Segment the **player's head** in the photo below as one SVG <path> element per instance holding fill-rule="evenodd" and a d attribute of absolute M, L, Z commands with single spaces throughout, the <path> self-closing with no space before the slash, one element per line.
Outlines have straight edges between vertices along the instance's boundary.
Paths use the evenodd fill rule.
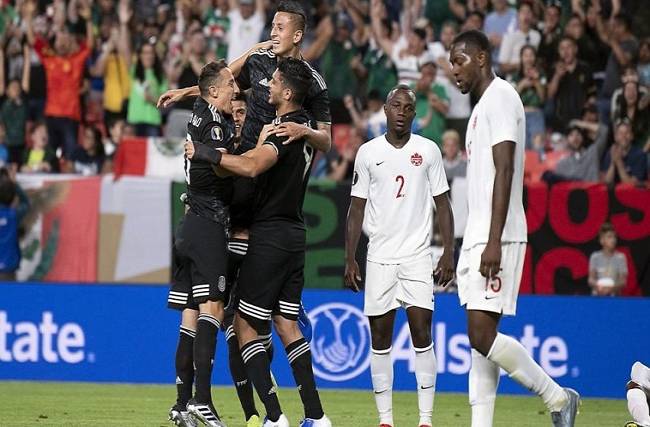
<path fill-rule="evenodd" d="M 384 109 L 387 119 L 387 127 L 389 131 L 393 131 L 399 135 L 410 132 L 413 119 L 415 118 L 415 114 L 416 96 L 412 89 L 407 85 L 399 84 L 390 91 L 387 97 Z"/>
<path fill-rule="evenodd" d="M 278 6 L 272 22 L 271 31 L 272 49 L 275 54 L 282 57 L 287 55 L 295 48 L 299 46 L 302 42 L 306 28 L 306 15 L 304 9 L 297 1 L 281 1 Z"/>
<path fill-rule="evenodd" d="M 234 98 L 232 100 L 232 114 L 235 125 L 236 136 L 239 137 L 241 134 L 242 127 L 246 116 L 247 110 L 247 98 L 246 93 L 240 92 L 235 94 Z"/>
<path fill-rule="evenodd" d="M 611 251 L 615 249 L 617 244 L 617 236 L 613 227 L 613 225 L 607 222 L 602 224 L 599 230 L 599 241 L 603 249 L 609 250 Z"/>
<path fill-rule="evenodd" d="M 280 61 L 276 70 L 273 74 L 269 90 L 270 94 L 269 99 L 270 104 L 277 106 L 288 103 L 298 106 L 302 105 L 310 87 L 312 75 L 310 70 L 304 61 L 288 57 Z"/>
<path fill-rule="evenodd" d="M 451 47 L 449 59 L 452 65 L 452 72 L 456 80 L 457 86 L 464 95 L 477 89 L 487 74 L 492 72 L 491 56 L 489 40 L 483 32 L 476 30 L 470 30 L 461 33 L 455 37 Z"/>
<path fill-rule="evenodd" d="M 198 84 L 201 96 L 209 103 L 214 106 L 220 111 L 230 114 L 232 113 L 232 99 L 234 95 L 235 87 L 234 78 L 225 61 L 221 60 L 209 62 L 201 70 L 198 80 Z"/>

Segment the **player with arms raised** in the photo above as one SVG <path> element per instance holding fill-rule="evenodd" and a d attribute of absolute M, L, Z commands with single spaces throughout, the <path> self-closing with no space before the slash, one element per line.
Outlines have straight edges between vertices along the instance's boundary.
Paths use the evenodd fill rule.
<path fill-rule="evenodd" d="M 408 86 L 400 85 L 389 92 L 384 110 L 387 118 L 387 133 L 368 142 L 361 146 L 356 157 L 346 229 L 346 254 L 345 285 L 359 292 L 360 273 L 355 257 L 362 226 L 369 239 L 367 259 L 364 313 L 369 317 L 372 343 L 371 364 L 372 383 L 381 427 L 393 426 L 392 401 L 393 367 L 390 355 L 396 309 L 405 306 L 415 353 L 415 367 L 421 427 L 431 426 L 436 377 L 436 362 L 431 335 L 433 304 L 433 271 L 431 241 L 434 200 L 444 246 L 444 252 L 437 267 L 440 283 L 444 285 L 453 278 L 453 219 L 448 196 L 449 189 L 439 148 L 433 141 L 411 133 L 411 125 L 415 115 L 415 94 Z"/>
<path fill-rule="evenodd" d="M 532 358 L 525 348 L 516 340 L 497 331 L 501 315 L 514 315 L 526 249 L 527 229 L 523 203 L 523 180 L 525 129 L 524 109 L 518 94 L 510 84 L 495 75 L 492 69 L 489 40 L 483 32 L 473 30 L 459 34 L 452 43 L 450 54 L 453 74 L 462 93 L 472 93 L 478 100 L 469 119 L 466 140 L 467 151 L 468 211 L 467 225 L 457 269 L 457 279 L 460 302 L 466 309 L 472 357 L 472 365 L 469 376 L 469 398 L 472 410 L 472 427 L 492 426 L 492 422 L 500 369 L 504 369 L 512 379 L 541 396 L 550 412 L 554 426 L 573 426 L 579 403 L 579 394 L 573 390 L 560 387 Z"/>

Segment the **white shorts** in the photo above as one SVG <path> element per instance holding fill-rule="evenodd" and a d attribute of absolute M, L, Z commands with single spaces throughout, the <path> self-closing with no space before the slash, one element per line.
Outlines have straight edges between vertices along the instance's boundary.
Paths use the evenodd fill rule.
<path fill-rule="evenodd" d="M 368 316 L 378 316 L 400 307 L 406 308 L 414 306 L 433 311 L 434 306 L 433 297 L 433 264 L 431 255 L 427 255 L 414 260 L 400 264 L 383 264 L 367 261 L 365 286 L 364 313 Z"/>
<path fill-rule="evenodd" d="M 488 281 L 479 271 L 482 253 L 487 245 L 480 244 L 468 249 L 461 250 L 457 268 L 457 278 L 458 290 L 461 306 L 465 306 L 467 310 L 479 310 L 500 313 L 506 315 L 514 315 L 516 311 L 516 306 L 522 273 L 526 249 L 526 243 L 506 243 L 502 245 L 501 264 L 501 271 L 495 279 Z"/>
<path fill-rule="evenodd" d="M 650 392 L 650 368 L 638 361 L 633 364 L 631 371 L 631 380 L 638 384 L 646 393 Z"/>

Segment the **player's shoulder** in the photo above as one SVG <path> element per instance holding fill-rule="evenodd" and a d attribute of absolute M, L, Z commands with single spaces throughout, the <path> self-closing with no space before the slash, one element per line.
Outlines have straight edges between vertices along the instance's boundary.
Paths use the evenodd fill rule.
<path fill-rule="evenodd" d="M 307 66 L 310 71 L 312 75 L 312 82 L 310 88 L 310 92 L 321 92 L 327 90 L 327 85 L 324 78 L 321 75 L 308 61 L 304 60 L 303 59 L 303 63 Z"/>
<path fill-rule="evenodd" d="M 357 152 L 357 159 L 363 159 L 369 156 L 371 153 L 379 151 L 383 146 L 382 142 L 386 141 L 384 137 L 385 136 L 381 135 L 370 140 L 362 144 L 359 148 Z"/>
<path fill-rule="evenodd" d="M 490 94 L 490 99 L 494 102 L 505 101 L 509 100 L 511 101 L 516 100 L 520 102 L 520 96 L 516 89 L 509 83 L 505 80 L 499 77 L 495 77 L 495 84 L 493 89 Z"/>
<path fill-rule="evenodd" d="M 440 149 L 436 143 L 432 140 L 421 135 L 416 134 L 412 134 L 411 137 L 410 143 L 413 143 L 413 146 L 419 150 L 425 153 L 436 154 L 441 155 Z"/>
<path fill-rule="evenodd" d="M 260 48 L 261 49 L 254 50 L 249 56 L 249 60 L 257 60 L 266 61 L 267 59 L 271 59 L 276 60 L 276 56 L 274 52 L 270 49 Z"/>

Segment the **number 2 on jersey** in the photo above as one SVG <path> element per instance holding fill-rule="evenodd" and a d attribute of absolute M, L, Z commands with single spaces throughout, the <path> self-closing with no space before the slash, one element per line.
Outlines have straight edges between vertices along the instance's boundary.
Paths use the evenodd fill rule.
<path fill-rule="evenodd" d="M 404 197 L 405 195 L 402 191 L 404 186 L 405 180 L 403 176 L 402 175 L 398 175 L 397 177 L 396 175 L 395 182 L 400 182 L 399 188 L 396 195 L 396 198 Z"/>

